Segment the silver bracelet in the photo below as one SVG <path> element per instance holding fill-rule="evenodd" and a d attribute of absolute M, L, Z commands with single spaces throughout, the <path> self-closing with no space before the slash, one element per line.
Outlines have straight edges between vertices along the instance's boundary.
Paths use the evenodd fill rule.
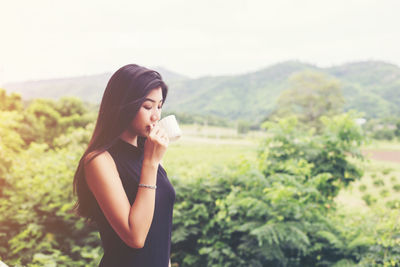
<path fill-rule="evenodd" d="M 139 187 L 142 187 L 151 189 L 155 189 L 158 187 L 155 185 L 151 185 L 143 184 L 139 184 Z"/>

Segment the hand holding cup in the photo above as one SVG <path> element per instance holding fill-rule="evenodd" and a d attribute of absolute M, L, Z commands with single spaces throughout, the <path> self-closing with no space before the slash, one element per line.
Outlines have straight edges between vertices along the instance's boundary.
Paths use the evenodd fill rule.
<path fill-rule="evenodd" d="M 167 133 L 170 142 L 175 141 L 179 139 L 182 135 L 182 133 L 181 129 L 180 129 L 177 121 L 175 115 L 170 115 L 166 117 L 165 117 L 159 121 L 159 123 L 160 127 L 164 128 Z"/>

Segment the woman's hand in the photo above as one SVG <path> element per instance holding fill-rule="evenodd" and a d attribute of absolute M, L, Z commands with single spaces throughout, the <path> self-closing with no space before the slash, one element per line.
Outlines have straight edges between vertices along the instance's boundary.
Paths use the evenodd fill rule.
<path fill-rule="evenodd" d="M 144 163 L 149 164 L 156 166 L 160 163 L 165 153 L 168 146 L 169 142 L 168 136 L 165 130 L 157 124 L 149 130 L 150 132 L 146 140 L 144 147 Z"/>

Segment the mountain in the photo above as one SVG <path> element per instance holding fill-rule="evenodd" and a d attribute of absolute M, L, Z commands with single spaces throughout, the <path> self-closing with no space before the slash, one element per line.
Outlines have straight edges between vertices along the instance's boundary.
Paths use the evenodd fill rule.
<path fill-rule="evenodd" d="M 165 106 L 166 111 L 181 112 L 195 114 L 209 114 L 230 119 L 244 119 L 256 122 L 266 117 L 275 107 L 276 101 L 279 96 L 288 86 L 288 77 L 297 72 L 310 69 L 328 74 L 335 77 L 341 81 L 343 94 L 346 101 L 345 110 L 354 109 L 365 112 L 366 117 L 384 117 L 392 115 L 400 115 L 400 68 L 395 65 L 379 61 L 356 62 L 328 68 L 320 68 L 316 66 L 296 61 L 287 61 L 267 67 L 258 71 L 239 75 L 225 76 L 210 76 L 194 79 L 175 73 L 163 68 L 155 68 L 163 77 L 170 89 Z M 8 91 L 20 91 L 24 98 L 48 97 L 55 98 L 65 95 L 75 95 L 87 101 L 98 103 L 101 99 L 103 92 L 111 73 L 98 75 L 11 84 L 3 86 Z"/>
<path fill-rule="evenodd" d="M 40 97 L 57 99 L 63 96 L 76 96 L 87 102 L 98 103 L 100 102 L 104 91 L 108 81 L 112 75 L 112 73 L 103 73 L 103 74 L 64 78 L 46 80 L 30 81 L 6 84 L 3 86 L 7 91 L 20 93 L 24 99 L 40 98 Z M 168 70 L 162 67 L 155 67 L 153 69 L 159 72 L 167 83 L 188 79 L 188 77 Z"/>
<path fill-rule="evenodd" d="M 175 93 L 171 93 L 166 103 L 166 109 L 182 112 L 209 114 L 232 119 L 245 119 L 255 121 L 259 121 L 273 110 L 277 98 L 287 85 L 287 79 L 292 73 L 306 69 L 313 68 L 313 66 L 297 62 L 284 62 L 256 72 L 240 75 L 233 76 L 205 77 L 193 80 L 184 80 L 178 83 L 174 83 L 173 89 Z"/>
<path fill-rule="evenodd" d="M 56 79 L 32 81 L 5 84 L 3 88 L 8 91 L 20 93 L 24 99 L 43 98 L 51 98 L 56 99 L 62 96 L 76 96 L 85 101 L 96 103 L 100 102 L 103 93 L 108 81 L 112 74 L 113 73 L 105 73 L 103 74 Z"/>
<path fill-rule="evenodd" d="M 400 68 L 395 65 L 378 61 L 361 62 L 351 63 L 340 66 L 329 68 L 325 70 L 328 73 L 342 81 L 342 91 L 346 101 L 346 109 L 354 109 L 366 112 L 367 117 L 386 117 L 392 115 L 400 116 Z"/>

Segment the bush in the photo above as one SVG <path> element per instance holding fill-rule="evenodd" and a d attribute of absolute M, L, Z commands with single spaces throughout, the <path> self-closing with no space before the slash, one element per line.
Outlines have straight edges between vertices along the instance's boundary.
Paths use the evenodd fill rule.
<path fill-rule="evenodd" d="M 348 161 L 348 154 L 361 158 L 358 148 L 362 141 L 362 135 L 352 120 L 350 115 L 341 115 L 331 120 L 323 119 L 327 129 L 320 135 L 297 131 L 295 118 L 267 124 L 269 136 L 260 150 L 260 162 L 258 167 L 246 162 L 234 168 L 229 173 L 215 174 L 210 177 L 194 179 L 187 181 L 176 181 L 177 202 L 174 213 L 173 250 L 172 260 L 180 266 L 331 266 L 336 263 L 353 262 L 357 259 L 348 249 L 337 225 L 327 218 L 330 211 L 334 209 L 333 198 L 340 189 L 361 176 L 361 171 L 353 164 Z"/>
<path fill-rule="evenodd" d="M 396 184 L 393 186 L 393 190 L 397 191 L 395 192 L 400 192 L 400 184 Z"/>
<path fill-rule="evenodd" d="M 362 198 L 368 206 L 370 206 L 376 202 L 378 200 L 370 194 L 364 194 L 362 197 Z"/>
<path fill-rule="evenodd" d="M 388 175 L 392 170 L 391 168 L 385 168 L 382 170 L 382 174 L 384 175 Z"/>
<path fill-rule="evenodd" d="M 245 134 L 249 132 L 251 127 L 251 126 L 250 122 L 241 120 L 240 119 L 237 123 L 237 130 L 238 134 Z"/>
<path fill-rule="evenodd" d="M 61 149 L 52 150 L 45 144 L 30 143 L 29 148 L 19 153 L 18 158 L 12 166 L 5 180 L 7 185 L 3 190 L 0 200 L 0 231 L 2 235 L 0 241 L 0 258 L 12 266 L 20 265 L 29 266 L 46 266 L 50 264 L 72 266 L 96 266 L 101 255 L 100 242 L 97 231 L 86 225 L 83 219 L 79 218 L 71 211 L 74 204 L 74 200 L 71 183 L 73 175 L 79 156 L 82 152 L 74 143 Z"/>
<path fill-rule="evenodd" d="M 191 179 L 172 179 L 177 195 L 174 214 L 172 261 L 180 266 L 342 266 L 358 264 L 362 266 L 375 266 L 395 264 L 400 261 L 398 211 L 399 203 L 395 200 L 386 202 L 391 212 L 378 210 L 373 206 L 376 199 L 367 194 L 362 198 L 374 208 L 371 216 L 346 215 L 338 214 L 333 200 L 341 188 L 360 178 L 362 173 L 349 157 L 362 158 L 359 149 L 362 139 L 362 134 L 350 113 L 322 120 L 324 127 L 319 134 L 298 130 L 297 121 L 289 118 L 280 122 L 267 124 L 268 136 L 260 148 L 259 163 L 243 162 L 231 167 L 229 172 L 220 172 Z M 33 119 L 41 122 L 36 130 L 41 131 L 28 142 L 23 133 L 18 133 L 27 117 L 15 111 L 0 111 L 0 259 L 13 266 L 96 266 L 102 253 L 98 232 L 70 211 L 75 200 L 72 194 L 72 176 L 84 146 L 88 141 L 93 124 L 87 124 L 87 120 L 77 120 L 72 114 L 81 107 L 75 100 L 64 100 L 65 111 L 69 118 L 62 123 L 64 117 L 58 117 L 62 112 L 56 104 L 36 104 L 29 114 L 37 113 Z M 61 128 L 46 135 L 45 127 L 55 122 Z"/>
<path fill-rule="evenodd" d="M 389 191 L 386 189 L 384 189 L 380 191 L 380 196 L 384 198 L 388 196 L 389 195 Z"/>
<path fill-rule="evenodd" d="M 383 180 L 384 179 L 378 179 L 373 182 L 374 186 L 379 187 L 386 185 L 385 184 Z"/>
<path fill-rule="evenodd" d="M 367 186 L 363 184 L 359 186 L 359 191 L 361 192 L 365 192 L 367 190 Z"/>

